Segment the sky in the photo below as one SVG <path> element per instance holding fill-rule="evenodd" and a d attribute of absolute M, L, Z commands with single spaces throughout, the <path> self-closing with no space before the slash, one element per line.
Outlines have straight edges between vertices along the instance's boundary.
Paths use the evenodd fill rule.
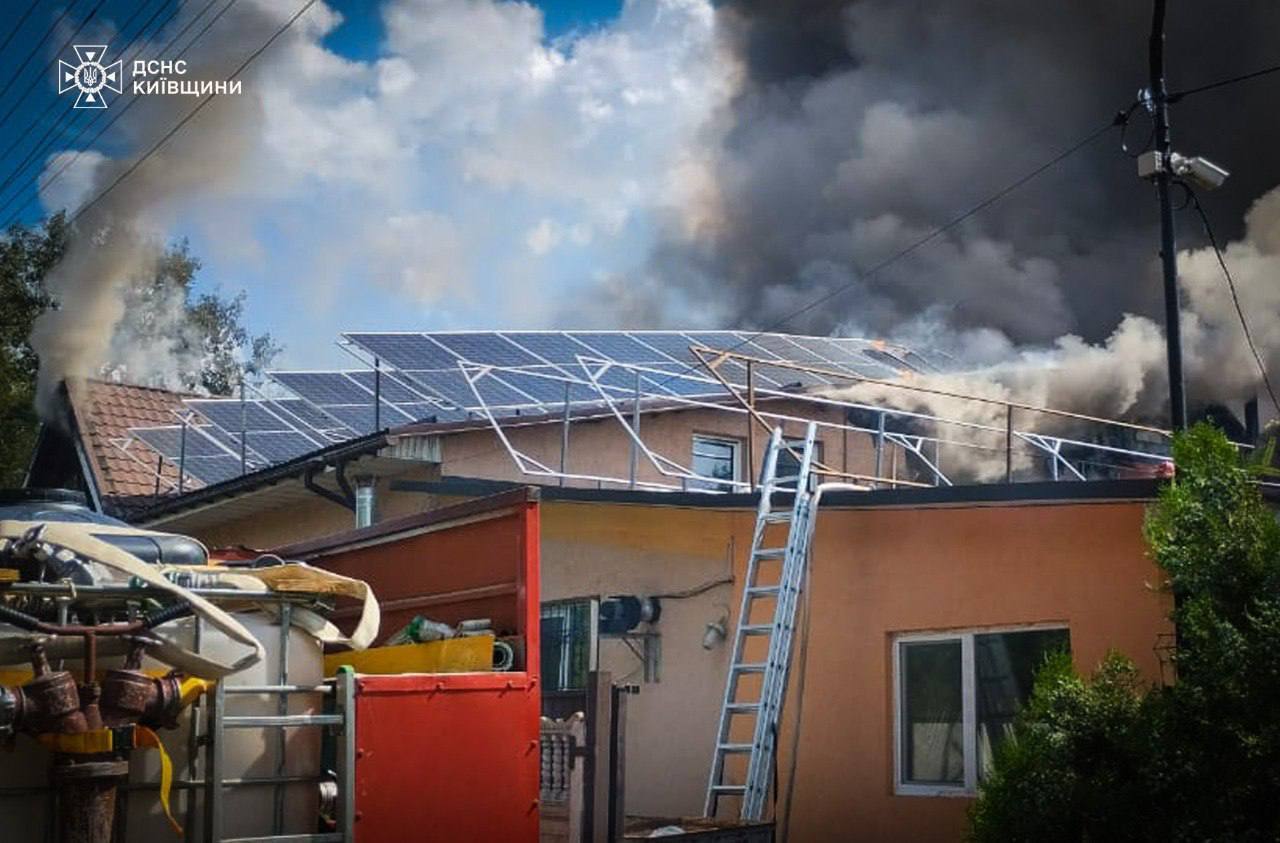
<path fill-rule="evenodd" d="M 576 140 L 592 155 L 629 153 L 615 139 L 592 138 L 592 117 L 580 111 L 598 85 L 617 90 L 617 77 L 646 73 L 643 54 L 628 68 L 628 43 L 607 43 L 620 26 L 622 0 L 545 0 L 534 5 L 448 2 L 427 4 L 333 0 L 310 10 L 294 28 L 304 34 L 291 43 L 281 41 L 262 57 L 262 75 L 246 81 L 267 109 L 260 146 L 247 153 L 242 183 L 174 204 L 156 235 L 171 241 L 186 237 L 203 264 L 198 283 L 228 294 L 247 292 L 246 322 L 252 332 L 270 331 L 285 345 L 282 367 L 350 366 L 354 361 L 333 344 L 339 330 L 541 326 L 558 315 L 547 309 L 602 267 L 640 261 L 644 253 L 642 203 L 557 184 L 555 170 L 573 159 L 560 155 L 512 164 L 530 172 L 497 172 L 520 131 L 582 133 Z M 172 57 L 225 6 L 224 0 L 66 0 L 16 0 L 0 8 L 0 40 L 14 34 L 0 55 L 0 222 L 37 223 L 47 212 L 82 202 L 92 160 L 132 154 L 161 133 L 131 111 L 97 136 L 130 98 L 128 85 L 104 111 L 71 108 L 75 91 L 59 97 L 53 68 L 59 58 L 76 61 L 68 44 L 107 43 L 109 62 L 129 45 L 129 56 Z M 451 50 L 470 53 L 460 77 L 408 81 L 406 70 Z M 543 62 L 545 73 L 572 78 L 537 81 L 523 68 L 508 77 L 503 62 Z M 395 85 L 410 85 L 432 103 L 412 115 L 409 94 Z M 431 27 L 433 19 L 457 23 L 415 44 L 413 32 Z M 494 278 L 523 275 L 521 302 L 509 301 L 509 281 Z M 610 133 L 609 103 L 596 99 L 597 126 Z M 595 50 L 580 71 L 564 70 L 579 49 Z M 280 16 L 302 3 L 260 0 Z M 488 32 L 497 46 L 487 54 L 474 48 Z M 537 125 L 562 108 L 563 126 Z M 630 25 L 653 37 L 654 21 L 639 20 Z M 214 39 L 230 16 L 214 23 L 202 40 Z M 66 168 L 66 151 L 86 150 Z M 264 170 L 279 175 L 252 185 Z M 617 180 L 598 189 L 616 191 Z"/>
<path fill-rule="evenodd" d="M 1111 121 L 1146 80 L 1147 3 L 915 0 L 615 0 L 604 2 L 493 0 L 185 0 L 12 0 L 0 15 L 0 226 L 79 206 L 118 184 L 88 218 L 121 237 L 81 237 L 80 249 L 53 275 L 69 309 L 44 320 L 42 361 L 69 352 L 47 377 L 85 371 L 130 337 L 107 337 L 122 311 L 111 273 L 136 272 L 154 242 L 190 241 L 204 288 L 247 295 L 246 325 L 284 343 L 283 368 L 331 368 L 356 362 L 334 344 L 340 331 L 530 328 L 744 328 L 885 338 L 949 354 L 971 372 L 991 371 L 991 392 L 1100 414 L 1160 419 L 1166 398 L 1155 199 Z M 1225 187 L 1202 198 L 1237 277 L 1239 312 L 1188 195 L 1177 213 L 1188 385 L 1195 401 L 1239 404 L 1258 391 L 1258 367 L 1242 331 L 1241 311 L 1250 319 L 1259 359 L 1280 369 L 1280 128 L 1275 75 L 1193 96 L 1174 105 L 1177 149 L 1206 155 L 1233 172 Z M 1179 89 L 1276 65 L 1280 7 L 1270 0 L 1179 5 L 1169 13 L 1170 84 Z M 57 94 L 57 61 L 90 43 L 125 61 L 126 91 L 98 110 L 72 108 L 74 91 Z M 189 61 L 185 83 L 225 79 L 247 60 L 242 93 L 207 103 L 192 96 L 132 95 L 133 58 Z M 1149 118 L 1135 104 L 1125 136 L 1132 156 L 1149 140 Z M 174 365 L 144 349 L 135 368 Z"/>

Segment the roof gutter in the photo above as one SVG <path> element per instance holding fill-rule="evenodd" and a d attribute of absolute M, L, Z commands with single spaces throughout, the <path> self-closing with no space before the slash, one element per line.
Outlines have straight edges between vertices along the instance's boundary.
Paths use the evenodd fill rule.
<path fill-rule="evenodd" d="M 341 467 L 353 460 L 376 453 L 389 445 L 387 433 L 382 431 L 361 438 L 341 443 L 264 469 L 167 499 L 138 513 L 133 519 L 138 523 L 145 524 L 161 518 L 203 507 L 290 479 L 302 478 L 308 489 L 315 491 L 321 487 L 314 486 L 314 476 L 327 467 Z M 344 474 L 340 484 L 346 480 Z M 334 493 L 324 490 L 335 497 Z"/>

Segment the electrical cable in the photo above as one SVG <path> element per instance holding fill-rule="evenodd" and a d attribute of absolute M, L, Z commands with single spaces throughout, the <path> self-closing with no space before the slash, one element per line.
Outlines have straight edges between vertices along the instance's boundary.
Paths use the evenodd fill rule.
<path fill-rule="evenodd" d="M 24 210 L 38 199 L 39 195 L 80 159 L 82 155 L 141 98 L 136 95 L 121 108 L 114 115 L 86 144 L 84 148 L 78 150 L 44 181 L 38 185 L 36 191 L 17 207 L 0 229 L 6 230 L 18 220 Z M 238 0 L 228 0 L 227 4 L 186 45 L 174 58 L 181 58 Z M 217 0 L 210 1 L 176 34 L 161 48 L 161 53 L 167 52 L 212 6 Z M 104 115 L 105 111 L 99 111 L 92 121 L 84 125 L 69 142 L 68 146 L 73 144 Z M 0 213 L 4 212 L 21 194 L 14 194 L 0 208 Z M 180 6 L 161 25 L 160 30 L 177 16 Z M 134 57 L 142 50 L 140 46 Z"/>
<path fill-rule="evenodd" d="M 167 132 L 143 155 L 135 161 L 109 185 L 88 202 L 81 206 L 69 220 L 72 224 L 76 221 L 144 163 L 162 146 L 179 131 L 207 105 L 219 96 L 218 92 L 213 92 L 199 102 L 192 110 Z M 292 26 L 297 19 L 318 1 L 308 0 L 301 8 L 260 47 L 245 60 L 228 78 L 228 82 L 234 80 L 255 60 Z"/>
<path fill-rule="evenodd" d="M 1275 65 L 1255 71 L 1227 78 L 1188 89 L 1171 93 L 1166 95 L 1166 102 L 1171 104 L 1177 102 L 1186 97 L 1269 75 L 1280 71 L 1280 65 Z"/>
<path fill-rule="evenodd" d="M 12 73 L 2 89 L 0 87 L 0 102 L 25 70 L 27 65 L 36 54 L 41 46 L 68 15 L 75 4 L 77 0 L 71 0 L 40 39 L 34 43 L 31 50 L 16 71 Z"/>
<path fill-rule="evenodd" d="M 0 117 L 0 125 L 7 124 L 14 112 L 43 78 L 47 78 L 48 72 L 56 67 L 58 60 L 57 56 L 64 54 L 87 25 L 94 19 L 106 0 L 99 0 L 93 8 L 64 42 L 46 66 L 43 74 L 36 74 L 23 92 L 4 115 Z"/>
<path fill-rule="evenodd" d="M 1272 385 L 1264 363 L 1258 351 L 1240 302 L 1235 284 L 1207 215 L 1194 190 L 1186 186 L 1192 205 L 1196 209 L 1228 286 L 1229 292 L 1242 328 L 1245 339 L 1271 401 L 1278 414 L 1280 414 L 1280 402 Z"/>
<path fill-rule="evenodd" d="M 70 108 L 63 116 L 56 119 L 51 123 L 39 141 L 32 145 L 29 152 L 0 184 L 0 195 L 2 195 L 24 170 L 34 161 L 39 159 L 53 144 L 52 137 L 56 131 L 64 128 L 72 122 L 78 114 L 76 110 Z M 15 138 L 0 156 L 0 161 L 7 159 L 16 146 L 34 132 L 36 128 L 61 102 L 56 98 L 51 100 L 40 116 L 33 120 L 30 126 Z M 127 52 L 165 9 L 167 4 L 162 0 L 148 20 L 121 51 L 122 55 Z M 152 0 L 147 0 L 138 6 L 133 15 L 121 25 L 121 31 L 126 30 L 145 9 Z"/>
<path fill-rule="evenodd" d="M 17 33 L 23 26 L 41 0 L 32 0 L 32 2 L 18 20 L 14 27 L 0 44 L 0 54 L 2 54 Z"/>

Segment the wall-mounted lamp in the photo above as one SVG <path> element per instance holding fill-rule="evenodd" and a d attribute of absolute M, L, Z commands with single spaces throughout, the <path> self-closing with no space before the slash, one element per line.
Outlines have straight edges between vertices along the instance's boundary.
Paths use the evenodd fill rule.
<path fill-rule="evenodd" d="M 710 622 L 706 625 L 702 645 L 705 650 L 712 650 L 727 638 L 728 613 L 723 613 L 717 620 Z"/>

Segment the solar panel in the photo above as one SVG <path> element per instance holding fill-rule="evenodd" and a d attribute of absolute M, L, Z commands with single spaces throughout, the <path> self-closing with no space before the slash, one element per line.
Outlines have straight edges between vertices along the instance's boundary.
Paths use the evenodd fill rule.
<path fill-rule="evenodd" d="M 373 393 L 342 372 L 273 372 L 268 373 L 270 378 L 317 406 L 373 404 Z"/>
<path fill-rule="evenodd" d="M 805 365 L 828 365 L 826 360 L 788 337 L 776 334 L 762 334 L 752 338 L 754 342 L 775 354 L 781 359 Z"/>
<path fill-rule="evenodd" d="M 622 333 L 600 332 L 575 332 L 573 336 L 593 349 L 598 356 L 622 362 L 634 363 L 665 362 L 663 355 Z"/>
<path fill-rule="evenodd" d="M 241 474 L 241 465 L 238 455 L 227 451 L 214 440 L 218 438 L 207 426 L 188 425 L 184 439 L 182 425 L 131 429 L 129 433 L 174 465 L 181 464 L 186 474 L 207 485 L 211 485 Z"/>
<path fill-rule="evenodd" d="M 458 369 L 429 371 L 415 370 L 404 372 L 405 376 L 432 393 L 438 394 L 459 408 L 474 408 L 480 405 L 462 373 Z M 530 397 L 508 386 L 491 373 L 477 379 L 476 386 L 486 404 L 493 406 L 526 406 L 537 402 Z"/>
<path fill-rule="evenodd" d="M 694 343 L 691 339 L 678 332 L 645 332 L 632 334 L 635 338 L 656 349 L 671 358 L 699 369 L 701 368 L 692 354 L 689 350 L 689 346 Z"/>
<path fill-rule="evenodd" d="M 472 361 L 501 366 L 525 366 L 542 364 L 541 360 L 512 342 L 495 333 L 434 333 L 432 337 L 462 358 Z"/>
<path fill-rule="evenodd" d="M 411 403 L 424 401 L 424 397 L 419 391 L 415 391 L 398 380 L 394 373 L 386 372 L 376 373 L 372 370 L 346 371 L 346 376 L 368 391 L 366 398 L 371 405 L 375 389 L 383 401 L 394 403 Z"/>
<path fill-rule="evenodd" d="M 553 364 L 575 366 L 577 356 L 592 353 L 588 348 L 559 332 L 503 332 L 505 337 L 535 355 Z"/>
<path fill-rule="evenodd" d="M 421 333 L 350 333 L 342 335 L 382 361 L 402 370 L 418 370 L 456 368 L 459 358 Z"/>

